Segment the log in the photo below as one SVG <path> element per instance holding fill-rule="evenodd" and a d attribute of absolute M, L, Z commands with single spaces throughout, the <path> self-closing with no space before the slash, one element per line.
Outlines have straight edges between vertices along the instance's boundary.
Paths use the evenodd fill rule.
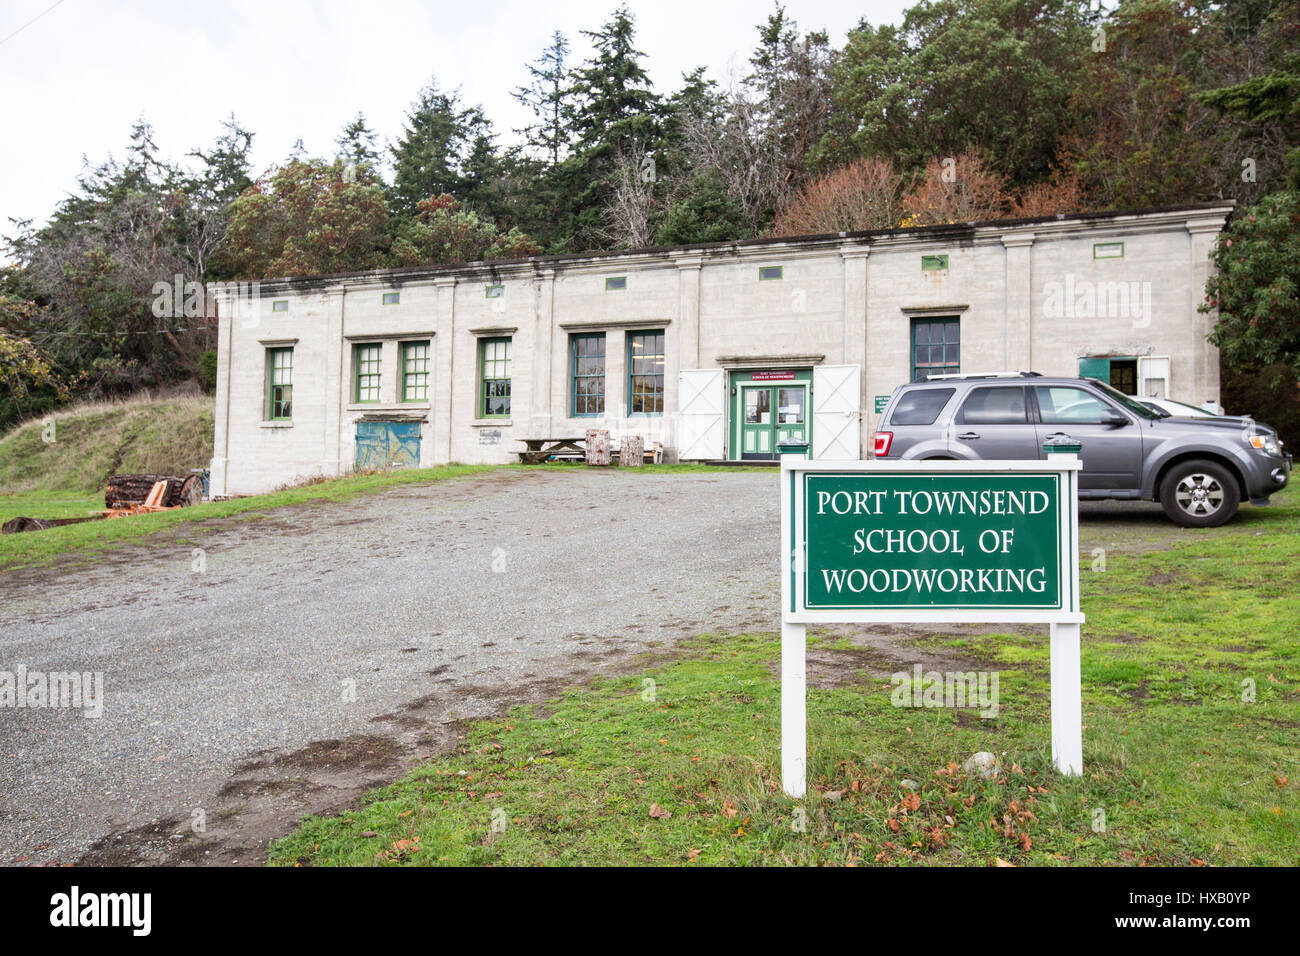
<path fill-rule="evenodd" d="M 43 519 L 28 517 L 16 517 L 4 523 L 0 528 L 0 532 L 5 534 L 44 530 L 49 528 L 103 519 L 105 515 L 92 515 L 85 517 L 54 519 Z"/>
<path fill-rule="evenodd" d="M 611 450 L 608 429 L 588 429 L 586 433 L 585 448 L 585 456 L 586 464 L 590 466 L 607 466 L 611 464 Z"/>
<path fill-rule="evenodd" d="M 105 506 L 110 509 L 121 509 L 142 505 L 156 482 L 165 480 L 168 484 L 162 503 L 166 507 L 176 507 L 193 502 L 186 499 L 185 487 L 188 482 L 191 488 L 198 483 L 200 499 L 202 494 L 201 481 L 195 476 L 180 476 L 137 474 L 110 475 L 105 495 Z"/>
<path fill-rule="evenodd" d="M 639 467 L 643 466 L 644 444 L 643 436 L 638 435 L 624 436 L 621 441 L 619 460 L 620 467 Z"/>

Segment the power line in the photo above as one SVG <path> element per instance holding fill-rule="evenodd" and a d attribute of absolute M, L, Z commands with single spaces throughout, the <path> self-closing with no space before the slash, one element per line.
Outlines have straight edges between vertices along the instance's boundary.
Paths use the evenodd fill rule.
<path fill-rule="evenodd" d="M 62 4 L 66 0 L 56 0 L 56 2 L 42 12 L 2 39 L 0 39 L 0 45 L 11 39 Z"/>

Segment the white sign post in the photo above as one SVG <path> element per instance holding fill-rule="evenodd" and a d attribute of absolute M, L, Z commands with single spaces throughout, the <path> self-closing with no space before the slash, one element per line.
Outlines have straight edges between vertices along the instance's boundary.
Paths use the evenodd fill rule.
<path fill-rule="evenodd" d="M 782 782 L 786 794 L 798 798 L 806 793 L 806 625 L 811 622 L 870 623 L 1042 623 L 1050 624 L 1052 756 L 1058 771 L 1075 776 L 1083 770 L 1080 639 L 1077 485 L 1081 463 L 1076 442 L 1059 439 L 1044 447 L 1046 460 L 986 461 L 808 461 L 805 445 L 782 444 L 781 463 L 782 634 L 781 649 Z"/>

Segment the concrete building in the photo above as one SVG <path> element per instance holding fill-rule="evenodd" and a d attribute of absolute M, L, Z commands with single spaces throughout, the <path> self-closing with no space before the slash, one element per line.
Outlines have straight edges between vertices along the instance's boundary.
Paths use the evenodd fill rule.
<path fill-rule="evenodd" d="M 314 475 L 336 475 L 358 467 L 514 461 L 524 438 L 580 437 L 592 426 L 662 444 L 665 460 L 769 458 L 783 436 L 807 437 L 817 458 L 858 458 L 868 450 L 879 404 L 899 384 L 928 373 L 1030 369 L 1050 375 L 1094 374 L 1131 393 L 1164 395 L 1199 404 L 1219 399 L 1218 353 L 1205 339 L 1215 319 L 1198 311 L 1210 267 L 1209 252 L 1232 207 L 1219 202 L 1166 209 L 731 243 L 266 281 L 222 296 L 212 492 L 221 495 L 259 492 Z"/>

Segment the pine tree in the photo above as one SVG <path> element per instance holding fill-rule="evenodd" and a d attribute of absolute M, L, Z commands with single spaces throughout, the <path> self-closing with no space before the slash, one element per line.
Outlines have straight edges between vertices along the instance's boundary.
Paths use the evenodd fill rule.
<path fill-rule="evenodd" d="M 608 243 L 604 221 L 620 166 L 634 156 L 648 156 L 653 163 L 654 150 L 662 145 L 661 104 L 640 61 L 644 54 L 634 46 L 634 18 L 626 6 L 620 7 L 599 31 L 582 31 L 596 47 L 590 59 L 572 73 L 570 91 L 574 102 L 569 125 L 574 140 L 574 152 L 562 165 L 557 176 L 568 211 L 566 219 L 567 246 L 572 250 L 600 248 Z"/>
<path fill-rule="evenodd" d="M 391 203 L 394 213 L 407 217 L 415 215 L 420 202 L 431 197 L 446 194 L 463 201 L 471 198 L 473 182 L 467 171 L 468 162 L 480 137 L 491 135 L 490 126 L 480 108 L 461 105 L 458 91 L 443 93 L 432 80 L 412 106 L 401 139 L 391 149 L 394 167 Z"/>
<path fill-rule="evenodd" d="M 557 166 L 568 149 L 569 134 L 566 123 L 570 113 L 568 77 L 566 62 L 569 46 L 563 34 L 557 30 L 537 61 L 526 66 L 531 78 L 529 85 L 517 87 L 511 94 L 513 98 L 530 109 L 536 119 L 534 124 L 514 132 L 524 135 L 526 143 L 547 157 L 551 167 Z"/>
<path fill-rule="evenodd" d="M 364 165 L 378 171 L 381 156 L 376 146 L 377 135 L 368 125 L 363 112 L 359 110 L 356 115 L 343 129 L 336 141 L 338 148 L 336 157 L 354 168 Z"/>

